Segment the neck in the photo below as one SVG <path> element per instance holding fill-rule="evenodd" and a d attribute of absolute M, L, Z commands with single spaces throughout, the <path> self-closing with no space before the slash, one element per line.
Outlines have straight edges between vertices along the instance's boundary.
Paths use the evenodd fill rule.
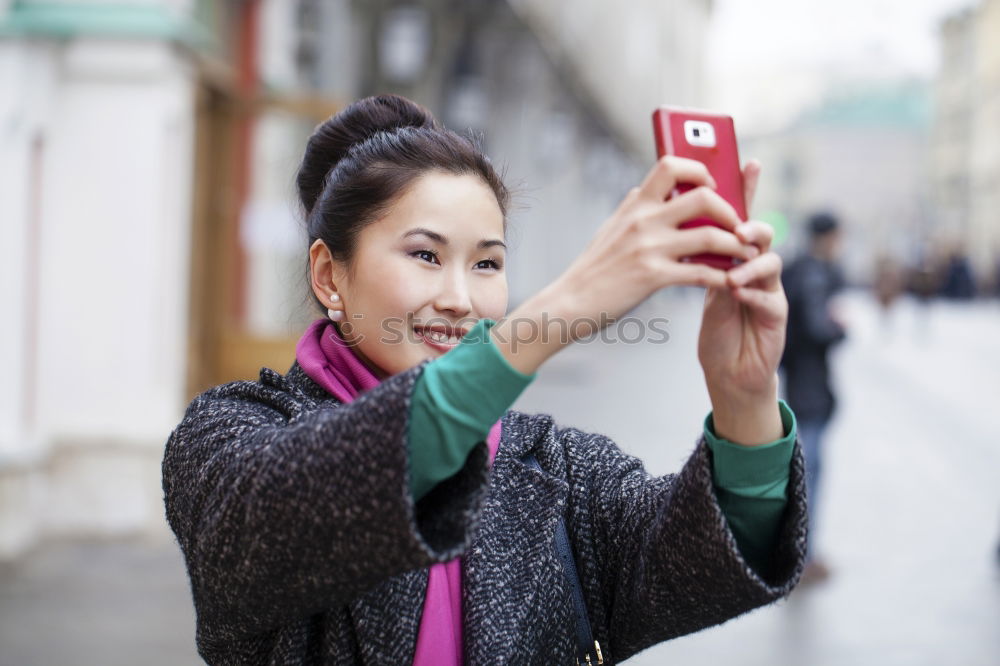
<path fill-rule="evenodd" d="M 390 375 L 372 361 L 361 351 L 359 347 L 346 337 L 340 329 L 339 324 L 335 322 L 333 326 L 337 334 L 350 348 L 353 353 L 371 373 L 381 381 Z"/>

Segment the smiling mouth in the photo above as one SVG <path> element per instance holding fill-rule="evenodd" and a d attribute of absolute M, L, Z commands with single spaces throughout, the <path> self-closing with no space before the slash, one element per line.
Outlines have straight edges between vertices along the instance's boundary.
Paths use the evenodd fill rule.
<path fill-rule="evenodd" d="M 425 343 L 436 348 L 446 350 L 453 348 L 458 345 L 462 337 L 461 335 L 449 335 L 439 332 L 430 330 L 426 331 L 419 327 L 414 327 L 414 331 L 419 338 Z"/>

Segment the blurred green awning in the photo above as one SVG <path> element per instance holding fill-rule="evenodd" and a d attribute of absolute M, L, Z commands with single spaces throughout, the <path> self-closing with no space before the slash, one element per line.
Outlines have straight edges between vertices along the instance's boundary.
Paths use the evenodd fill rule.
<path fill-rule="evenodd" d="M 67 38 L 82 36 L 159 39 L 176 42 L 197 50 L 218 50 L 218 43 L 213 31 L 197 18 L 210 16 L 205 2 L 196 3 L 193 16 L 175 12 L 160 4 L 135 4 L 63 2 L 20 0 L 12 3 L 10 9 L 0 17 L 0 37 L 44 37 Z"/>

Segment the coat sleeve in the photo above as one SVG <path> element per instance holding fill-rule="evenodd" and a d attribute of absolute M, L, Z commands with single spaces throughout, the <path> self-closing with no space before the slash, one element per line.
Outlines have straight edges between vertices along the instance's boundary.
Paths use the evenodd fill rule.
<path fill-rule="evenodd" d="M 596 638 L 607 648 L 615 664 L 656 643 L 715 625 L 789 594 L 799 579 L 804 561 L 807 530 L 803 460 L 800 445 L 796 440 L 788 485 L 788 500 L 767 570 L 759 573 L 744 559 L 716 498 L 713 484 L 711 451 L 702 435 L 681 472 L 656 478 L 648 474 L 638 458 L 625 454 L 606 436 L 567 428 L 556 431 L 565 454 L 570 487 L 571 534 Z"/>
<path fill-rule="evenodd" d="M 410 490 L 407 429 L 413 387 L 427 361 L 386 379 L 351 402 L 302 412 L 287 408 L 290 394 L 255 382 L 232 382 L 209 390 L 194 399 L 167 442 L 162 467 L 167 518 L 185 556 L 196 609 L 199 637 L 223 640 L 256 635 L 277 626 L 348 602 L 386 578 L 458 556 L 468 547 L 489 482 L 486 443 L 477 444 L 459 473 L 439 484 L 415 505 Z"/>

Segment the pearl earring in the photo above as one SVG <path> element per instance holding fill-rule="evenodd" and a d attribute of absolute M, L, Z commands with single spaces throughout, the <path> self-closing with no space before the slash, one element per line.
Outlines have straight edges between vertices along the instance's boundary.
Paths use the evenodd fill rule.
<path fill-rule="evenodd" d="M 328 315 L 330 319 L 336 322 L 342 321 L 344 317 L 344 312 L 339 310 L 335 310 L 329 307 L 328 311 Z M 331 293 L 330 300 L 336 302 L 340 301 L 340 296 L 336 293 Z"/>

